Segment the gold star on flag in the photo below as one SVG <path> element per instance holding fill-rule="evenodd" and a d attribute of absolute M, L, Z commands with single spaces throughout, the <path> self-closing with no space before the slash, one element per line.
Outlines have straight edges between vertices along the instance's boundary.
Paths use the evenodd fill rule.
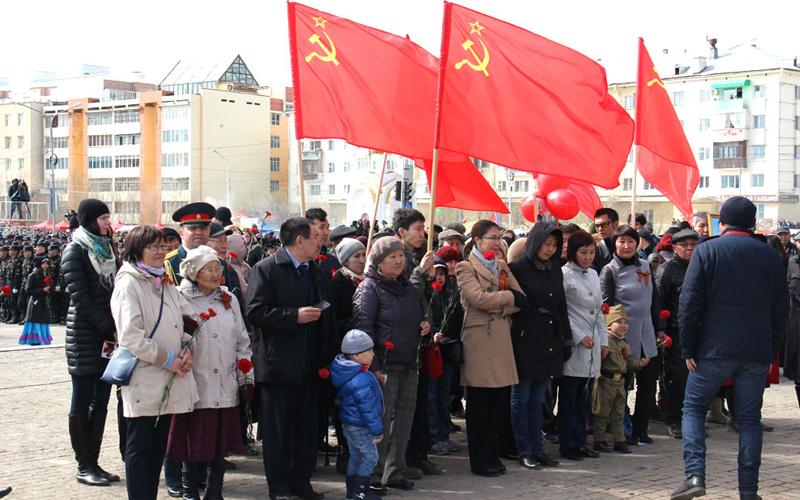
<path fill-rule="evenodd" d="M 484 27 L 479 25 L 479 21 L 474 22 L 476 23 L 469 23 L 472 29 L 471 28 L 470 34 L 475 33 L 477 33 L 480 37 L 481 35 L 480 31 L 486 27 Z"/>
<path fill-rule="evenodd" d="M 315 21 L 315 27 L 319 27 L 321 26 L 324 30 L 325 28 L 325 23 L 328 22 L 328 21 L 324 19 L 320 16 L 321 17 L 313 17 L 313 18 Z"/>

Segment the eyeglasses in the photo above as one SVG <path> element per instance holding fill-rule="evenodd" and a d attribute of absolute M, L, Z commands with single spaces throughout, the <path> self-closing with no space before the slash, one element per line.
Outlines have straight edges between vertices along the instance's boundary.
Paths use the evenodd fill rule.
<path fill-rule="evenodd" d="M 698 243 L 699 242 L 682 242 L 680 243 L 674 243 L 673 246 L 676 246 L 682 248 L 693 248 L 697 247 Z"/>
<path fill-rule="evenodd" d="M 609 221 L 604 221 L 606 222 L 598 223 L 594 223 L 595 230 L 596 229 L 605 229 L 609 227 L 612 223 Z"/>
<path fill-rule="evenodd" d="M 221 266 L 216 266 L 218 267 L 208 269 L 204 269 L 198 272 L 203 273 L 205 273 L 210 275 L 213 274 L 217 274 L 221 275 L 223 271 Z"/>
<path fill-rule="evenodd" d="M 169 245 L 147 245 L 143 248 L 153 251 L 157 252 L 160 251 L 165 251 L 163 252 L 169 251 L 170 247 Z"/>
<path fill-rule="evenodd" d="M 499 241 L 501 238 L 497 236 L 493 236 L 489 237 L 490 236 L 486 236 L 482 237 L 477 237 L 480 239 L 492 241 Z"/>

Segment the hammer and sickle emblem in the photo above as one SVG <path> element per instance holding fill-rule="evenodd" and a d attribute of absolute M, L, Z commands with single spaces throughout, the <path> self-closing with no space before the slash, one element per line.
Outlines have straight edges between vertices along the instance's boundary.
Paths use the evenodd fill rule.
<path fill-rule="evenodd" d="M 654 84 L 659 84 L 662 88 L 666 88 L 665 87 L 663 83 L 660 78 L 660 76 L 657 71 L 655 67 L 653 67 L 653 69 L 656 74 L 656 78 L 655 78 L 647 83 L 647 86 L 650 87 Z"/>
<path fill-rule="evenodd" d="M 465 59 L 455 64 L 455 69 L 458 70 L 466 64 L 473 70 L 483 72 L 488 78 L 489 74 L 486 68 L 487 68 L 490 58 L 489 52 L 481 39 L 479 42 L 483 48 L 484 54 L 483 60 L 481 60 L 473 48 L 474 42 L 470 40 L 466 40 L 462 45 L 462 48 L 471 52 L 477 64 L 473 64 L 470 60 Z"/>
<path fill-rule="evenodd" d="M 311 53 L 305 57 L 305 60 L 308 64 L 315 56 L 324 62 L 332 62 L 337 66 L 340 64 L 336 58 L 336 49 L 334 44 L 326 32 L 323 32 L 330 45 L 330 50 L 321 41 L 321 37 L 315 33 L 309 39 L 309 43 L 319 45 L 326 55 L 323 56 L 316 52 Z"/>

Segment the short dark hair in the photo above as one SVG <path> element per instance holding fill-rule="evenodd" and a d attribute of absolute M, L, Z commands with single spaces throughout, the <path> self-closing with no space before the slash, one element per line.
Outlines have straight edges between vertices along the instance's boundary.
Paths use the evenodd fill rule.
<path fill-rule="evenodd" d="M 422 213 L 415 209 L 402 208 L 395 211 L 393 222 L 393 228 L 396 233 L 401 228 L 405 230 L 409 229 L 411 225 L 419 221 L 425 223 L 425 218 Z"/>
<path fill-rule="evenodd" d="M 578 249 L 589 246 L 595 247 L 597 243 L 594 238 L 589 233 L 582 230 L 578 230 L 571 235 L 568 241 L 567 248 L 567 257 L 568 261 L 573 262 L 577 264 L 576 258 Z M 562 227 L 562 235 L 563 233 L 566 227 Z"/>
<path fill-rule="evenodd" d="M 621 225 L 614 231 L 611 237 L 612 252 L 615 252 L 615 248 L 617 239 L 622 236 L 626 236 L 630 237 L 636 241 L 637 246 L 640 240 L 640 237 L 638 233 L 635 229 L 630 226 L 626 225 Z"/>
<path fill-rule="evenodd" d="M 317 220 L 320 221 L 325 221 L 328 216 L 326 212 L 321 208 L 308 208 L 305 213 L 305 217 L 311 221 Z"/>
<path fill-rule="evenodd" d="M 279 240 L 285 245 L 290 247 L 294 245 L 298 236 L 308 239 L 311 234 L 311 223 L 309 218 L 295 217 L 287 220 L 280 226 Z"/>
<path fill-rule="evenodd" d="M 604 215 L 608 216 L 609 220 L 612 222 L 617 222 L 619 219 L 618 213 L 613 209 L 604 207 L 597 210 L 594 217 L 596 219 Z"/>
<path fill-rule="evenodd" d="M 166 234 L 154 225 L 143 224 L 136 227 L 130 231 L 125 239 L 125 243 L 123 251 L 123 259 L 127 262 L 134 263 L 141 260 L 145 246 L 160 243 L 167 240 Z"/>
<path fill-rule="evenodd" d="M 574 224 L 568 223 L 570 224 L 565 224 L 561 225 L 560 230 L 561 228 L 562 235 L 567 234 L 574 234 L 583 230 L 578 226 Z"/>
<path fill-rule="evenodd" d="M 643 226 L 647 223 L 647 219 L 643 213 L 636 213 L 635 219 L 634 219 L 636 223 L 638 223 Z M 628 218 L 629 225 L 631 221 L 631 217 L 629 213 Z"/>
<path fill-rule="evenodd" d="M 475 238 L 483 238 L 491 229 L 495 228 L 500 229 L 498 224 L 490 220 L 483 219 L 478 221 L 472 226 L 471 233 L 471 238 L 463 248 L 462 253 L 464 260 L 468 260 L 470 254 L 475 243 Z"/>
<path fill-rule="evenodd" d="M 687 221 L 682 221 L 679 223 L 679 227 L 681 230 L 688 229 L 692 229 L 692 228 L 691 224 Z"/>

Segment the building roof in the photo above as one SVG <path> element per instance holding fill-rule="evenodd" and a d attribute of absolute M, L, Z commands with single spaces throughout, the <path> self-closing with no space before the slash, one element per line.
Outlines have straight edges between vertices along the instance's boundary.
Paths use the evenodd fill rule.
<path fill-rule="evenodd" d="M 258 83 L 239 55 L 231 55 L 219 58 L 211 58 L 203 60 L 180 60 L 159 85 L 161 86 L 210 82 L 222 82 L 239 83 L 258 86 Z"/>

